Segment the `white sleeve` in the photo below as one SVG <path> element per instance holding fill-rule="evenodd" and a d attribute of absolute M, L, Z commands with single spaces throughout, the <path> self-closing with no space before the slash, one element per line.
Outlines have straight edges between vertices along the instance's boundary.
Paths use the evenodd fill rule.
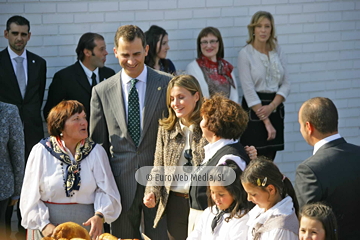
<path fill-rule="evenodd" d="M 244 47 L 239 53 L 238 58 L 238 65 L 239 77 L 243 92 L 246 101 L 249 108 L 255 105 L 260 104 L 261 104 L 261 101 L 258 96 L 255 90 L 255 86 L 251 75 L 251 69 L 250 62 L 247 55 L 246 50 Z"/>
<path fill-rule="evenodd" d="M 238 84 L 233 70 L 232 73 L 231 73 L 233 81 L 234 81 L 235 89 L 231 86 L 230 91 L 230 99 L 235 102 L 240 104 L 239 93 Z"/>
<path fill-rule="evenodd" d="M 196 59 L 186 66 L 186 74 L 191 75 L 195 77 L 199 83 L 202 93 L 205 98 L 209 98 L 210 97 L 208 85 L 205 80 L 204 74 L 196 61 Z"/>
<path fill-rule="evenodd" d="M 49 213 L 48 209 L 41 199 L 40 184 L 43 180 L 43 173 L 46 173 L 46 168 L 44 163 L 49 155 L 46 150 L 41 143 L 34 146 L 28 158 L 23 182 L 20 200 L 20 209 L 22 217 L 22 226 L 26 229 L 37 229 L 42 230 L 49 222 Z"/>
<path fill-rule="evenodd" d="M 237 164 L 242 170 L 243 171 L 245 170 L 246 166 L 246 162 L 238 156 L 230 154 L 226 155 L 225 155 L 221 157 L 217 164 L 217 166 L 223 163 L 225 163 L 226 160 L 232 160 L 237 163 Z"/>
<path fill-rule="evenodd" d="M 284 102 L 290 93 L 290 84 L 288 80 L 287 63 L 286 57 L 284 53 L 281 49 L 280 46 L 277 46 L 277 50 L 281 64 L 284 70 L 284 74 L 282 80 L 280 84 L 279 90 L 276 93 L 284 97 Z"/>
<path fill-rule="evenodd" d="M 110 166 L 108 157 L 104 149 L 101 145 L 97 144 L 95 148 L 91 154 L 95 154 L 91 157 L 94 159 L 94 172 L 93 172 L 97 187 L 95 194 L 94 207 L 96 212 L 101 212 L 104 216 L 106 222 L 110 223 L 114 221 L 118 218 L 120 214 L 122 209 L 120 195 Z"/>
<path fill-rule="evenodd" d="M 298 235 L 288 230 L 282 229 L 273 229 L 273 230 L 261 234 L 261 236 L 260 240 L 298 240 Z"/>
<path fill-rule="evenodd" d="M 188 237 L 187 240 L 197 240 L 204 239 L 203 236 L 204 235 L 205 237 L 206 233 L 205 227 L 207 227 L 206 224 L 207 221 L 210 216 L 210 207 L 209 207 L 205 209 L 201 216 L 201 221 L 198 223 L 196 223 L 195 228 Z"/>

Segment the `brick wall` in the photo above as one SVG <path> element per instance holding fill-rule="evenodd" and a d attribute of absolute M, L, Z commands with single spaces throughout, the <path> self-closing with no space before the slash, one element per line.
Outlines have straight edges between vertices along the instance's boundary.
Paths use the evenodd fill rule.
<path fill-rule="evenodd" d="M 6 19 L 15 14 L 23 15 L 30 20 L 32 36 L 27 48 L 44 57 L 48 64 L 48 86 L 55 72 L 72 63 L 76 60 L 75 50 L 78 39 L 84 32 L 91 31 L 104 35 L 109 53 L 106 64 L 117 72 L 120 68 L 112 52 L 114 34 L 118 26 L 125 24 L 135 24 L 146 30 L 154 23 L 168 30 L 171 49 L 168 56 L 175 64 L 178 70 L 184 70 L 186 66 L 196 56 L 196 38 L 200 30 L 207 26 L 214 26 L 219 28 L 223 36 L 225 45 L 225 58 L 236 66 L 238 52 L 245 43 L 247 36 L 247 26 L 253 13 L 259 10 L 270 11 L 274 15 L 279 42 L 287 54 L 288 60 L 288 69 L 292 86 L 292 91 L 286 102 L 285 151 L 279 153 L 276 160 L 283 172 L 293 180 L 296 167 L 299 163 L 311 155 L 312 149 L 301 137 L 297 120 L 298 111 L 303 101 L 316 96 L 330 97 L 338 107 L 340 116 L 340 133 L 350 142 L 360 145 L 360 1 L 354 0 L 344 1 L 334 0 L 177 0 L 88 1 L 48 0 L 30 0 L 26 1 L 16 0 L 0 0 L 0 29 L 5 29 Z M 7 46 L 6 38 L 0 38 L 0 50 Z"/>

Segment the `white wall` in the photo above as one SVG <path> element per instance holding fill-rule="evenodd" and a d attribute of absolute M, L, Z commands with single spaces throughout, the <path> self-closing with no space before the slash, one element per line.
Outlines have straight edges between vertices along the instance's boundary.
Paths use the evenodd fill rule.
<path fill-rule="evenodd" d="M 91 31 L 104 35 L 109 53 L 106 65 L 118 71 L 120 68 L 112 52 L 114 34 L 118 26 L 126 24 L 135 24 L 145 30 L 154 23 L 168 30 L 171 49 L 168 55 L 179 70 L 184 70 L 187 64 L 196 57 L 196 38 L 200 30 L 208 25 L 219 28 L 223 36 L 225 44 L 225 58 L 236 66 L 238 52 L 245 43 L 247 36 L 247 26 L 252 15 L 259 10 L 270 11 L 274 15 L 279 42 L 287 54 L 292 91 L 286 102 L 285 151 L 279 153 L 276 160 L 283 172 L 293 180 L 296 167 L 300 162 L 311 155 L 312 149 L 301 137 L 297 120 L 297 114 L 302 102 L 312 97 L 323 96 L 331 98 L 338 108 L 340 116 L 340 133 L 350 142 L 360 145 L 360 1 L 354 0 L 344 1 L 334 0 L 151 0 L 113 1 L 25 0 L 0 0 L 0 29 L 5 29 L 6 20 L 11 16 L 17 14 L 23 15 L 30 20 L 32 36 L 27 48 L 45 58 L 48 64 L 48 86 L 55 72 L 72 63 L 76 60 L 75 50 L 78 39 L 84 32 Z M 0 37 L 0 50 L 7 46 L 7 40 Z"/>

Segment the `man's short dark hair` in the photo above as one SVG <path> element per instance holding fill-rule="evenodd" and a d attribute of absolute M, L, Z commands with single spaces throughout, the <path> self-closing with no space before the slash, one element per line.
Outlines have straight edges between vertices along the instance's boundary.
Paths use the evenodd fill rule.
<path fill-rule="evenodd" d="M 28 27 L 28 32 L 30 32 L 30 22 L 25 18 L 21 16 L 17 15 L 10 17 L 7 21 L 6 26 L 6 30 L 9 31 L 10 31 L 10 26 L 13 22 L 14 23 L 21 26 L 27 25 Z"/>
<path fill-rule="evenodd" d="M 77 58 L 79 61 L 83 61 L 85 56 L 83 51 L 85 50 L 83 49 L 89 49 L 87 50 L 93 51 L 94 47 L 96 47 L 95 39 L 96 40 L 104 40 L 103 36 L 99 34 L 90 32 L 83 34 L 80 38 L 76 49 L 77 57 Z"/>
<path fill-rule="evenodd" d="M 115 47 L 118 48 L 118 42 L 120 38 L 122 38 L 127 42 L 132 42 L 137 37 L 141 39 L 143 47 L 145 48 L 147 44 L 146 45 L 146 40 L 144 32 L 137 26 L 135 25 L 123 25 L 125 26 L 120 26 L 117 30 L 114 40 Z"/>
<path fill-rule="evenodd" d="M 333 133 L 338 131 L 338 112 L 336 107 L 333 102 L 329 99 L 324 97 L 316 97 L 308 100 L 302 105 L 301 114 L 301 119 L 303 123 L 309 122 L 313 125 L 316 130 L 323 134 Z"/>

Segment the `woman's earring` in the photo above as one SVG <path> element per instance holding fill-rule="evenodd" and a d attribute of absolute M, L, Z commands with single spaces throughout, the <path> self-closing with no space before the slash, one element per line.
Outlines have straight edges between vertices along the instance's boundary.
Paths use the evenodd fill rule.
<path fill-rule="evenodd" d="M 60 133 L 60 136 L 63 137 L 63 133 Z"/>

